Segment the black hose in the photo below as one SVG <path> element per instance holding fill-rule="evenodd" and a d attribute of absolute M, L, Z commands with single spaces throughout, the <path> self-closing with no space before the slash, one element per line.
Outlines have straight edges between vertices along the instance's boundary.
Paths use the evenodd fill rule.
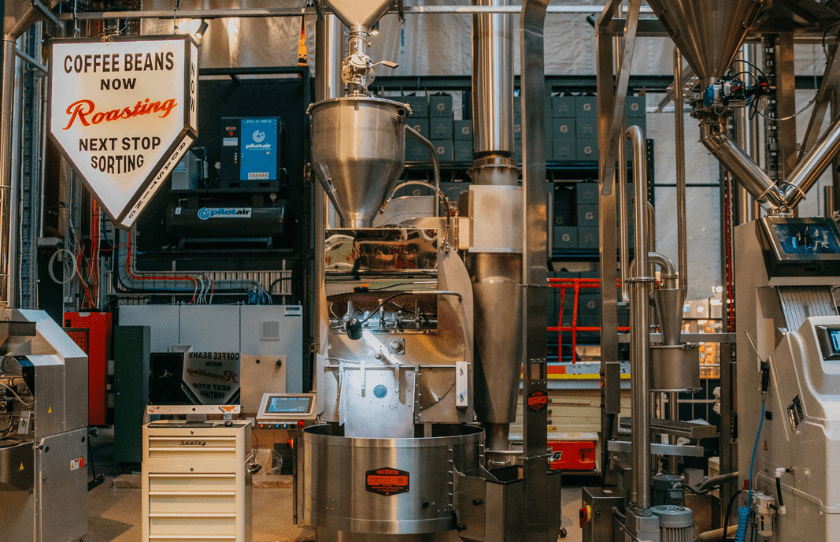
<path fill-rule="evenodd" d="M 776 490 L 778 503 L 778 507 L 780 510 L 784 506 L 783 502 L 781 486 L 781 478 L 777 476 L 776 479 Z"/>
<path fill-rule="evenodd" d="M 743 493 L 740 489 L 734 493 L 731 497 L 726 510 L 725 518 L 723 526 L 724 532 L 724 539 L 726 539 L 728 535 L 727 534 L 728 526 L 731 515 L 732 507 L 736 499 L 740 493 Z"/>

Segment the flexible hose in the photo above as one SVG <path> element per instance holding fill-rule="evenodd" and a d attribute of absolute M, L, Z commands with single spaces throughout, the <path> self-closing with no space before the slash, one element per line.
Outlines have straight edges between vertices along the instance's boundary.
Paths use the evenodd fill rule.
<path fill-rule="evenodd" d="M 66 284 L 73 280 L 76 273 L 76 258 L 72 252 L 66 249 L 59 249 L 53 254 L 48 263 L 48 272 L 53 281 L 59 284 Z M 66 270 L 64 272 L 65 276 L 64 280 L 59 280 L 56 276 L 53 269 L 54 263 L 60 254 L 64 254 L 70 258 L 71 265 L 69 266 L 72 271 L 68 277 L 67 275 L 67 265 L 64 266 Z"/>
<path fill-rule="evenodd" d="M 735 542 L 745 542 L 750 509 L 748 505 L 747 507 L 739 507 L 738 516 L 738 524 L 735 536 Z"/>
<path fill-rule="evenodd" d="M 748 499 L 746 507 L 739 507 L 739 514 L 738 528 L 735 537 L 735 542 L 745 542 L 746 537 L 746 533 L 752 499 L 753 485 L 753 474 L 756 454 L 760 439 L 761 432 L 765 415 L 766 402 L 763 399 L 760 422 L 757 434 L 751 461 L 750 471 Z"/>

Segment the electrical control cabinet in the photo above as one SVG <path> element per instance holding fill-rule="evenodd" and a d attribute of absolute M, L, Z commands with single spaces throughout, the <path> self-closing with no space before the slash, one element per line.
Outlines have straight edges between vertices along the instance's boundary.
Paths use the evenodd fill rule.
<path fill-rule="evenodd" d="M 142 426 L 145 407 L 148 402 L 149 371 L 151 344 L 151 328 L 147 326 L 115 326 L 114 331 L 114 444 L 114 463 L 140 463 L 142 458 Z"/>
<path fill-rule="evenodd" d="M 112 321 L 112 313 L 106 312 L 68 312 L 64 314 L 64 327 L 89 329 L 88 356 L 89 360 L 88 375 L 88 396 L 89 402 L 88 419 L 88 425 L 95 426 L 102 426 L 108 423 L 106 416 L 108 405 L 107 388 L 108 362 L 111 357 L 112 337 L 113 330 Z"/>
<path fill-rule="evenodd" d="M 275 190 L 279 189 L 279 178 L 282 174 L 283 138 L 283 121 L 276 117 L 244 118 L 234 117 L 221 118 L 223 131 L 222 137 L 220 169 L 221 188 L 258 191 Z"/>

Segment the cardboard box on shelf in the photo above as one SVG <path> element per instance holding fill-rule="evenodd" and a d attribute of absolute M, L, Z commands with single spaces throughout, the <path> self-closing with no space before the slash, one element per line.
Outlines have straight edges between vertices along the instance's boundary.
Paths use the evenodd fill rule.
<path fill-rule="evenodd" d="M 452 140 L 432 140 L 432 143 L 435 147 L 438 159 L 441 162 L 450 162 L 454 161 L 454 146 Z"/>
<path fill-rule="evenodd" d="M 431 159 L 426 148 L 420 143 L 412 138 L 407 137 L 405 143 L 406 161 L 413 162 L 430 162 Z"/>
<path fill-rule="evenodd" d="M 454 126 L 454 139 L 457 141 L 473 141 L 473 127 L 472 120 L 457 120 L 453 122 Z"/>
<path fill-rule="evenodd" d="M 560 139 L 552 141 L 552 159 L 559 162 L 566 161 L 574 161 L 576 158 L 576 144 L 575 140 L 569 139 Z"/>
<path fill-rule="evenodd" d="M 626 98 L 625 107 L 626 115 L 628 118 L 639 117 L 646 117 L 646 96 L 629 96 Z"/>
<path fill-rule="evenodd" d="M 424 137 L 428 139 L 430 137 L 429 124 L 429 118 L 413 118 L 413 116 L 409 116 L 407 120 L 407 125 L 420 133 Z M 407 136 L 406 140 L 408 141 L 411 138 Z"/>
<path fill-rule="evenodd" d="M 429 97 L 429 117 L 447 117 L 451 119 L 453 116 L 453 99 L 451 95 L 443 93 L 438 94 L 434 94 Z"/>
<path fill-rule="evenodd" d="M 459 162 L 471 162 L 473 159 L 473 140 L 456 140 L 454 142 L 454 161 Z"/>
<path fill-rule="evenodd" d="M 453 140 L 453 121 L 451 117 L 430 117 L 429 121 L 430 125 L 430 135 L 429 139 L 436 140 Z"/>
<path fill-rule="evenodd" d="M 553 139 L 576 139 L 576 119 L 572 118 L 553 118 Z"/>
<path fill-rule="evenodd" d="M 556 96 L 551 98 L 551 108 L 552 116 L 556 118 L 573 118 L 577 116 L 576 111 L 576 101 L 575 97 L 565 96 Z"/>
<path fill-rule="evenodd" d="M 598 161 L 598 143 L 597 139 L 578 139 L 576 142 L 576 159 L 579 161 Z"/>
<path fill-rule="evenodd" d="M 578 244 L 578 229 L 573 227 L 563 226 L 554 226 L 553 244 L 555 249 L 564 249 L 577 248 Z"/>
<path fill-rule="evenodd" d="M 575 117 L 580 118 L 597 118 L 597 97 L 593 96 L 579 96 L 575 98 Z"/>
<path fill-rule="evenodd" d="M 599 200 L 598 183 L 577 183 L 575 186 L 575 197 L 577 206 L 586 205 L 599 205 Z"/>
<path fill-rule="evenodd" d="M 578 228 L 578 247 L 584 249 L 598 249 L 599 245 L 599 235 L 597 227 L 585 227 L 581 228 Z"/>
<path fill-rule="evenodd" d="M 412 112 L 409 118 L 428 118 L 429 114 L 429 102 L 427 96 L 410 95 L 395 101 L 401 101 L 408 104 Z"/>
<path fill-rule="evenodd" d="M 597 127 L 597 119 L 593 118 L 576 118 L 576 133 L 578 139 L 592 139 L 597 140 L 598 136 Z"/>
<path fill-rule="evenodd" d="M 599 223 L 598 205 L 578 205 L 576 211 L 577 227 L 592 227 L 597 228 Z"/>

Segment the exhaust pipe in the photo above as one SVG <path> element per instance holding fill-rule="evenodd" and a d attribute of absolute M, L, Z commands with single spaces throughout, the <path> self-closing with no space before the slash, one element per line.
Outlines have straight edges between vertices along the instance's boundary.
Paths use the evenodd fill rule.
<path fill-rule="evenodd" d="M 839 115 L 818 141 L 812 150 L 800 160 L 786 181 L 784 187 L 785 200 L 788 208 L 794 208 L 801 200 L 805 199 L 805 194 L 809 191 L 830 165 L 840 149 L 840 117 Z"/>
<path fill-rule="evenodd" d="M 766 173 L 741 149 L 725 134 L 721 118 L 709 118 L 700 123 L 701 141 L 706 148 L 738 179 L 741 184 L 758 202 L 765 203 L 774 211 L 789 209 L 784 193 Z"/>

